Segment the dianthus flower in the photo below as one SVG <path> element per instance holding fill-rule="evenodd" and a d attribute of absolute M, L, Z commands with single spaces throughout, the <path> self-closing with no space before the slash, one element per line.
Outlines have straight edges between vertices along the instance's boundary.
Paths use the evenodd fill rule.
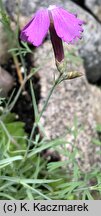
<path fill-rule="evenodd" d="M 61 7 L 56 6 L 54 5 L 50 5 L 49 7 L 45 9 L 41 9 L 37 11 L 31 20 L 22 30 L 20 36 L 21 40 L 28 42 L 34 45 L 35 46 L 40 46 L 42 43 L 48 31 L 49 30 L 55 56 L 56 61 L 61 62 L 64 58 L 64 53 L 63 49 L 62 40 L 67 43 L 67 44 L 72 43 L 78 38 L 80 39 L 81 38 L 81 34 L 83 31 L 82 27 L 83 21 L 77 18 L 76 15 L 72 14 Z"/>

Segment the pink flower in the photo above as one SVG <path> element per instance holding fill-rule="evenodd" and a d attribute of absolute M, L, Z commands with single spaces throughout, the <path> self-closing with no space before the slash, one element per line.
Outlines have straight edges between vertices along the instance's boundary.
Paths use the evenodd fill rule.
<path fill-rule="evenodd" d="M 54 5 L 50 5 L 47 9 L 42 9 L 38 10 L 34 16 L 28 24 L 22 29 L 20 37 L 22 41 L 28 42 L 34 45 L 35 46 L 40 46 L 42 43 L 49 29 L 55 56 L 55 57 L 60 63 L 64 57 L 63 47 L 62 44 L 62 40 L 67 43 L 73 43 L 78 37 L 80 40 L 81 36 L 82 31 L 83 33 L 82 25 L 84 22 L 79 19 L 73 14 L 72 14 L 60 7 L 58 7 Z"/>

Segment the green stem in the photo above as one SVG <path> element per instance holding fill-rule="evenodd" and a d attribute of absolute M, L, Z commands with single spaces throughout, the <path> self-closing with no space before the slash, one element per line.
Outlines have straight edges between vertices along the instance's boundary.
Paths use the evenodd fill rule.
<path fill-rule="evenodd" d="M 25 161 L 25 157 L 26 158 L 31 145 L 31 143 L 33 136 L 35 130 L 39 123 L 40 119 L 42 116 L 42 115 L 46 108 L 48 104 L 50 98 L 54 90 L 58 83 L 60 83 L 61 77 L 61 73 L 55 81 L 54 84 L 50 90 L 46 100 L 42 109 L 42 110 L 38 116 L 38 112 L 36 113 L 35 118 L 35 123 L 33 125 L 29 140 L 27 149 L 25 154 L 24 159 Z M 34 109 L 36 109 L 35 104 L 36 104 L 36 100 L 34 96 L 33 98 L 33 102 L 34 106 L 33 104 Z M 34 88 L 32 91 L 32 95 L 34 95 L 35 97 L 34 92 Z M 32 90 L 32 85 L 31 88 Z"/>
<path fill-rule="evenodd" d="M 29 150 L 30 149 L 31 143 L 35 129 L 36 129 L 36 124 L 33 124 L 32 130 L 30 136 L 28 143 L 28 144 L 24 157 L 23 161 L 25 161 Z"/>
<path fill-rule="evenodd" d="M 35 122 L 36 122 L 37 121 L 38 111 L 37 104 L 35 96 L 34 88 L 33 87 L 31 79 L 30 81 L 30 86 L 32 98 L 33 107 L 35 118 Z M 28 144 L 28 146 L 24 157 L 25 159 L 30 148 L 32 140 L 35 130 L 37 126 L 36 123 L 32 123 L 34 124 L 33 125 L 29 139 Z"/>
<path fill-rule="evenodd" d="M 48 95 L 43 107 L 42 110 L 39 115 L 37 119 L 37 122 L 36 123 L 38 124 L 40 120 L 40 119 L 42 116 L 44 112 L 45 111 L 48 104 L 50 98 L 55 88 L 60 81 L 61 77 L 61 73 L 55 81 L 54 84 L 51 89 Z"/>

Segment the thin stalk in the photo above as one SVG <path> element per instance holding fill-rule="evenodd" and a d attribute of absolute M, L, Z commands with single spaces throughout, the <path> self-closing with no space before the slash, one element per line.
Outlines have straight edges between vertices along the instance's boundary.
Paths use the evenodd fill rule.
<path fill-rule="evenodd" d="M 54 84 L 51 89 L 48 95 L 43 107 L 42 110 L 39 115 L 37 119 L 37 122 L 36 123 L 38 124 L 40 120 L 40 119 L 42 116 L 48 104 L 50 98 L 55 88 L 60 81 L 61 77 L 61 75 L 60 73 L 58 77 L 55 81 Z"/>
<path fill-rule="evenodd" d="M 30 149 L 31 143 L 35 129 L 36 129 L 36 124 L 34 122 L 32 129 L 28 143 L 28 144 L 24 157 L 23 162 L 26 160 L 29 149 Z"/>
<path fill-rule="evenodd" d="M 50 90 L 46 100 L 43 107 L 41 113 L 40 111 L 39 116 L 37 111 L 36 115 L 35 122 L 33 125 L 29 140 L 28 145 L 24 158 L 23 162 L 24 162 L 27 156 L 29 149 L 31 145 L 31 143 L 33 136 L 35 130 L 38 125 L 39 127 L 39 122 L 41 117 L 47 106 L 50 98 L 55 88 L 60 81 L 61 77 L 61 73 L 55 81 L 54 84 Z M 33 99 L 34 101 L 33 102 L 33 106 L 35 110 L 36 108 L 36 104 L 35 106 L 36 102 L 36 101 L 35 97 Z M 35 95 L 34 92 L 34 88 L 32 91 L 33 96 L 36 96 Z M 32 86 L 31 84 L 31 88 L 32 90 Z M 34 103 L 35 101 L 35 103 L 34 105 Z"/>

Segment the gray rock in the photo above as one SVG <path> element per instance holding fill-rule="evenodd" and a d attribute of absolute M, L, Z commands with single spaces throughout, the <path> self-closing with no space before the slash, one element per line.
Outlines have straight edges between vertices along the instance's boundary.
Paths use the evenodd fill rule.
<path fill-rule="evenodd" d="M 79 50 L 80 56 L 83 58 L 87 76 L 89 81 L 92 83 L 96 83 L 97 81 L 101 79 L 101 26 L 90 14 L 86 12 L 81 8 L 72 2 L 68 0 L 56 0 L 55 3 L 55 4 L 63 6 L 65 8 L 70 11 L 78 14 L 78 16 L 86 22 L 86 24 L 84 28 L 83 39 L 80 41 L 79 41 L 77 46 Z M 28 16 L 30 17 L 36 9 L 43 6 L 47 7 L 50 4 L 54 4 L 54 2 L 53 0 L 49 0 L 48 2 L 45 0 L 41 1 L 41 2 L 38 0 L 31 1 L 33 0 L 26 1 L 28 0 L 21 0 L 20 3 L 19 8 L 22 15 L 28 18 Z M 20 1 L 6 0 L 6 7 L 10 14 L 13 16 L 16 14 L 16 4 Z M 21 26 L 23 25 L 21 24 L 20 24 Z"/>
<path fill-rule="evenodd" d="M 96 86 L 88 84 L 85 76 L 80 77 L 82 78 L 77 78 L 73 80 L 68 80 L 63 82 L 57 87 L 53 93 L 51 98 L 48 104 L 48 106 L 41 119 L 41 123 L 44 127 L 46 136 L 49 139 L 63 136 L 71 144 L 67 144 L 67 149 L 71 151 L 72 147 L 73 142 L 81 152 L 82 158 L 79 154 L 77 159 L 82 169 L 85 170 L 90 169 L 91 165 L 96 163 L 99 159 L 96 153 L 96 149 L 92 142 L 93 138 L 97 137 L 96 130 L 95 131 L 96 122 L 101 123 L 101 91 Z M 54 74 L 57 75 L 56 67 L 54 61 L 54 57 L 51 44 L 48 40 L 42 47 L 38 48 L 35 54 L 34 58 L 37 67 L 39 67 L 41 90 L 41 99 L 39 105 L 39 110 L 41 111 L 45 100 L 50 89 L 51 89 L 54 77 Z M 74 129 L 74 122 L 75 116 L 77 119 L 78 134 L 76 142 L 75 141 L 73 134 L 68 131 L 67 128 L 70 128 L 72 132 Z M 73 70 L 78 70 L 83 73 L 84 69 L 81 62 L 75 65 L 74 62 L 71 68 L 73 72 Z M 68 62 L 68 66 L 72 64 L 72 61 Z M 67 51 L 69 46 L 66 46 Z M 76 53 L 74 54 L 79 56 Z M 82 128 L 82 130 L 79 129 Z"/>
<path fill-rule="evenodd" d="M 0 65 L 2 63 L 3 64 L 7 62 L 5 61 L 7 61 L 9 57 L 9 53 L 7 51 L 9 48 L 7 35 L 4 28 L 2 24 L 0 22 Z"/>
<path fill-rule="evenodd" d="M 100 21 L 101 19 L 101 0 L 85 0 L 85 5 L 96 15 L 99 19 Z"/>
<path fill-rule="evenodd" d="M 91 9 L 94 7 L 99 6 L 101 5 L 101 0 L 85 0 L 85 4 Z"/>
<path fill-rule="evenodd" d="M 0 68 L 0 97 L 7 97 L 8 92 L 11 90 L 14 84 L 14 80 L 12 76 L 5 70 L 1 67 Z"/>
<path fill-rule="evenodd" d="M 37 9 L 39 2 L 38 0 L 30 1 L 32 0 L 27 1 L 29 0 L 19 0 L 21 1 L 17 0 L 3 0 L 4 2 L 5 7 L 7 11 L 12 18 L 14 18 L 15 14 L 18 14 L 19 10 L 21 14 L 25 16 L 29 16 L 33 14 L 33 12 Z"/>

